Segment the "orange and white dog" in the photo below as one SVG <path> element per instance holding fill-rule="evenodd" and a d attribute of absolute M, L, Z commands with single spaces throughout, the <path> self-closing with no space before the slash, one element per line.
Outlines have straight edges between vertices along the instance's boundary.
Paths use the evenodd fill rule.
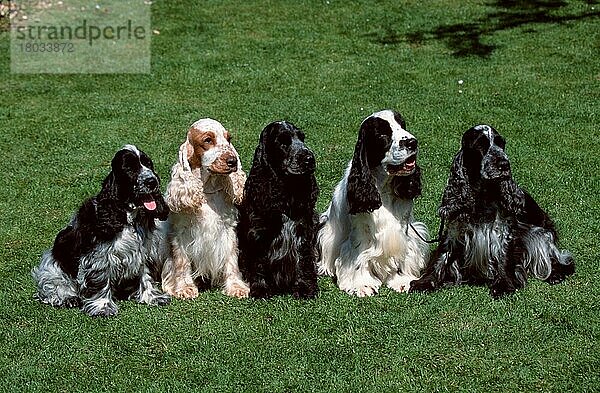
<path fill-rule="evenodd" d="M 164 265 L 162 273 L 162 286 L 164 291 L 175 297 L 188 299 L 198 297 L 198 285 L 209 284 L 213 286 L 222 286 L 224 294 L 240 298 L 248 296 L 249 287 L 243 280 L 238 267 L 238 252 L 236 230 L 238 211 L 236 205 L 241 202 L 246 176 L 242 169 L 238 153 L 230 142 L 229 132 L 218 122 L 211 119 L 202 119 L 195 122 L 188 131 L 186 140 L 179 149 L 179 160 L 173 167 L 165 198 L 171 210 L 169 218 L 168 240 L 170 245 L 171 255 Z"/>

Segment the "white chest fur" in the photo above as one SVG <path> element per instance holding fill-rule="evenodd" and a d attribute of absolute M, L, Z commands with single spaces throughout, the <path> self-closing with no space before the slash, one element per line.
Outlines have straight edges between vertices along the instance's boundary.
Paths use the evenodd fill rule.
<path fill-rule="evenodd" d="M 195 214 L 183 213 L 172 213 L 171 220 L 173 229 L 177 232 L 176 239 L 192 264 L 193 276 L 210 276 L 214 277 L 217 272 L 222 272 L 225 261 L 231 257 L 233 253 L 237 253 L 236 249 L 237 241 L 235 230 L 238 214 L 237 209 L 232 203 L 230 198 L 222 192 L 206 193 L 206 201 Z"/>
<path fill-rule="evenodd" d="M 141 276 L 144 266 L 144 261 L 145 249 L 144 244 L 146 237 L 143 232 L 138 231 L 132 226 L 128 225 L 111 241 L 100 243 L 96 246 L 94 250 L 82 258 L 80 272 L 79 270 L 80 279 L 90 270 L 102 271 L 107 277 L 111 283 L 116 284 L 121 281 Z"/>
<path fill-rule="evenodd" d="M 504 220 L 497 216 L 493 222 L 486 223 L 470 224 L 456 223 L 448 230 L 454 232 L 451 237 L 462 243 L 464 250 L 464 259 L 463 263 L 465 267 L 474 267 L 482 275 L 489 278 L 493 277 L 494 273 L 492 270 L 495 263 L 489 262 L 497 262 L 505 257 L 503 254 L 510 239 L 509 226 Z"/>

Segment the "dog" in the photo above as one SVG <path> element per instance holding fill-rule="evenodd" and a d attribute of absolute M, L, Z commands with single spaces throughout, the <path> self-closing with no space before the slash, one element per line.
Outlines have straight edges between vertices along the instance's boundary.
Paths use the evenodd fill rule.
<path fill-rule="evenodd" d="M 244 275 L 250 286 L 250 296 L 254 298 L 269 298 L 276 295 L 291 294 L 296 298 L 307 299 L 316 297 L 318 293 L 317 277 L 315 264 L 317 256 L 316 239 L 318 216 L 315 207 L 319 191 L 315 176 L 316 164 L 314 154 L 304 143 L 305 137 L 304 133 L 290 122 L 280 121 L 267 125 L 261 133 L 259 143 L 255 151 L 252 167 L 245 185 L 244 198 L 240 211 L 239 235 L 240 243 L 240 266 Z"/>
<path fill-rule="evenodd" d="M 461 148 L 454 158 L 449 179 L 443 195 L 438 214 L 446 225 L 438 246 L 428 264 L 423 277 L 411 283 L 411 292 L 433 291 L 446 286 L 465 284 L 488 284 L 492 298 L 500 298 L 524 287 L 529 274 L 551 284 L 562 282 L 568 275 L 574 274 L 574 262 L 570 253 L 557 249 L 558 235 L 553 222 L 528 193 L 518 186 L 513 179 L 509 159 L 505 151 L 505 139 L 490 125 L 478 125 L 467 130 L 462 137 Z"/>
<path fill-rule="evenodd" d="M 162 282 L 163 290 L 173 296 L 184 299 L 197 298 L 200 289 L 206 289 L 212 286 L 222 286 L 225 294 L 232 297 L 243 298 L 248 296 L 249 288 L 242 278 L 238 265 L 238 247 L 236 231 L 238 212 L 236 205 L 241 202 L 246 175 L 243 171 L 238 153 L 232 144 L 229 132 L 216 120 L 206 118 L 197 121 L 191 125 L 184 143 L 180 146 L 178 162 L 172 167 L 171 180 L 167 187 L 166 199 L 171 211 L 168 223 L 168 239 L 171 257 L 165 262 L 162 273 Z"/>
<path fill-rule="evenodd" d="M 364 297 L 377 294 L 382 283 L 399 292 L 407 292 L 411 281 L 419 277 L 428 255 L 428 246 L 425 240 L 428 236 L 426 225 L 413 219 L 413 200 L 421 194 L 421 177 L 420 168 L 417 164 L 418 143 L 416 138 L 406 130 L 405 121 L 399 113 L 392 110 L 385 110 L 371 114 L 361 124 L 353 156 L 342 179 L 335 188 L 330 205 L 320 219 L 322 226 L 318 236 L 321 253 L 319 273 L 333 276 L 340 288 L 349 294 Z"/>
<path fill-rule="evenodd" d="M 153 163 L 149 157 L 135 146 L 128 144 L 116 153 L 111 163 L 111 171 L 104 181 L 100 193 L 84 202 L 66 228 L 62 229 L 56 237 L 52 248 L 43 253 L 39 266 L 33 269 L 32 275 L 37 287 L 36 297 L 42 302 L 58 307 L 80 307 L 87 315 L 107 317 L 116 315 L 119 311 L 115 300 L 129 298 L 149 305 L 164 305 L 169 303 L 170 297 L 156 289 L 151 275 L 156 272 L 166 254 L 163 248 L 164 238 L 156 220 L 166 220 L 170 211 L 161 194 L 159 177 L 154 171 Z"/>

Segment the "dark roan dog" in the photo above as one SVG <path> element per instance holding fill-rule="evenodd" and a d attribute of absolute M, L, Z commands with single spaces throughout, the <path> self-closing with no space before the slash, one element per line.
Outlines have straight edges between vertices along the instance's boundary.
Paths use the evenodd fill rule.
<path fill-rule="evenodd" d="M 542 210 L 530 195 L 517 185 L 512 176 L 510 163 L 505 150 L 505 140 L 495 129 L 487 125 L 480 125 L 467 130 L 462 137 L 462 148 L 455 156 L 439 210 L 439 216 L 446 225 L 437 248 L 431 257 L 422 277 L 411 283 L 411 292 L 433 291 L 446 286 L 464 284 L 489 285 L 491 297 L 499 298 L 524 287 L 530 275 L 552 284 L 560 283 L 569 275 L 573 274 L 575 269 L 571 254 L 558 248 L 558 235 L 553 222 L 546 212 Z"/>

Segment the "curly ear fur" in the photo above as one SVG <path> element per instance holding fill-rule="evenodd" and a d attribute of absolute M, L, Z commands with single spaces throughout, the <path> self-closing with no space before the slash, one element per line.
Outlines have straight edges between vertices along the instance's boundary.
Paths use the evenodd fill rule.
<path fill-rule="evenodd" d="M 244 191 L 244 187 L 246 180 L 246 175 L 239 166 L 238 170 L 228 175 L 228 180 L 225 190 L 228 196 L 230 196 L 233 203 L 237 205 L 241 204 L 243 199 Z"/>
<path fill-rule="evenodd" d="M 118 182 L 115 177 L 115 176 L 112 170 L 103 181 L 102 188 L 98 196 L 99 197 L 113 200 L 117 200 L 119 197 Z"/>
<path fill-rule="evenodd" d="M 371 173 L 368 162 L 365 131 L 361 128 L 355 149 L 347 184 L 347 198 L 349 209 L 349 214 L 353 214 L 371 212 L 379 208 L 382 204 L 380 195 L 375 183 L 375 179 Z"/>
<path fill-rule="evenodd" d="M 473 191 L 469 184 L 464 166 L 462 149 L 454 158 L 449 179 L 443 194 L 441 205 L 438 210 L 439 216 L 444 219 L 450 219 L 456 216 L 462 212 L 469 212 L 474 208 L 475 202 L 473 195 Z"/>
<path fill-rule="evenodd" d="M 244 194 L 243 198 L 245 206 L 252 206 L 254 210 L 266 212 L 283 212 L 283 197 L 280 191 L 284 188 L 281 181 L 268 161 L 266 149 L 268 135 L 271 131 L 271 127 L 267 126 L 261 133 L 258 144 L 255 150 L 253 160 L 252 166 L 249 172 L 248 178 L 245 183 Z"/>
<path fill-rule="evenodd" d="M 500 190 L 500 202 L 503 208 L 512 214 L 516 216 L 521 214 L 525 207 L 525 194 L 512 178 L 500 182 L 499 186 Z"/>
<path fill-rule="evenodd" d="M 316 205 L 320 191 L 318 187 L 318 184 L 315 176 L 311 176 L 311 180 L 310 191 L 309 201 L 310 207 L 314 208 Z"/>
<path fill-rule="evenodd" d="M 244 192 L 244 204 L 247 206 L 252 206 L 253 210 L 267 212 L 274 214 L 283 212 L 285 199 L 282 193 L 284 186 L 281 180 L 270 167 L 265 167 L 260 161 L 257 166 L 253 165 L 247 180 Z"/>
<path fill-rule="evenodd" d="M 267 143 L 267 139 L 268 135 L 271 131 L 270 124 L 262 131 L 259 137 L 259 141 L 254 153 L 252 168 L 253 169 L 262 171 L 263 169 L 272 170 L 270 164 L 267 159 L 266 147 Z"/>
<path fill-rule="evenodd" d="M 171 174 L 171 180 L 167 187 L 165 199 L 169 208 L 173 212 L 191 211 L 193 212 L 198 210 L 205 201 L 203 189 L 203 183 L 201 179 L 201 169 L 197 169 L 191 170 L 188 160 L 189 149 L 191 146 L 187 140 L 180 146 L 179 155 L 179 162 L 173 166 Z"/>
<path fill-rule="evenodd" d="M 412 175 L 406 176 L 395 176 L 392 180 L 392 187 L 396 196 L 401 199 L 405 199 L 410 200 L 420 196 L 422 191 L 421 174 L 420 167 L 417 165 Z"/>

